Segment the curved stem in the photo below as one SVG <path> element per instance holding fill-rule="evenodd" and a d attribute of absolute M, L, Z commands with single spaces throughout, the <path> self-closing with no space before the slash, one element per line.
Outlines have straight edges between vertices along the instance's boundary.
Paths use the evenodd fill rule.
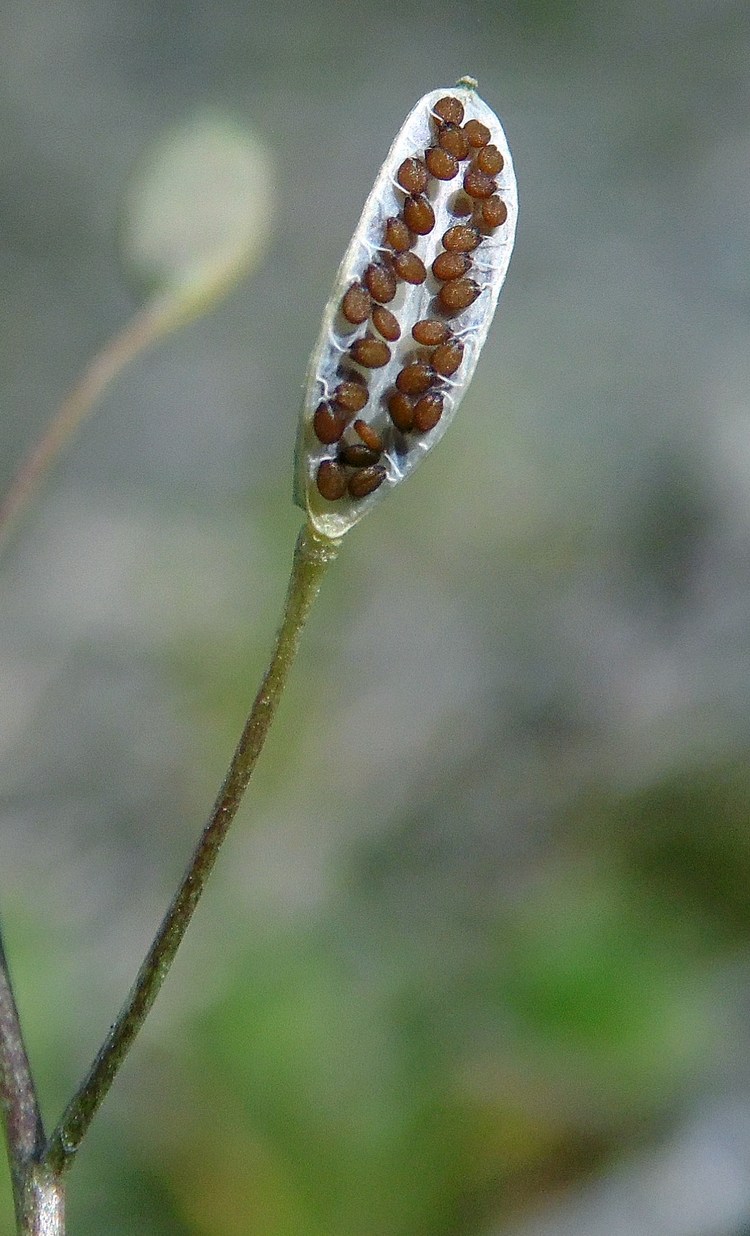
<path fill-rule="evenodd" d="M 259 689 L 223 783 L 186 872 L 139 971 L 131 991 L 84 1081 L 64 1112 L 47 1145 L 41 1161 L 56 1174 L 65 1170 L 70 1164 L 98 1108 L 107 1093 L 152 1004 L 171 965 L 225 837 L 237 811 L 264 742 L 298 648 L 301 632 L 326 570 L 336 556 L 339 543 L 320 536 L 309 525 L 302 529 L 297 543 L 283 617 L 270 663 Z"/>
<path fill-rule="evenodd" d="M 103 347 L 87 366 L 80 378 L 66 396 L 44 432 L 23 462 L 0 504 L 0 549 L 4 545 L 12 529 L 64 448 L 90 414 L 106 389 L 127 364 L 161 338 L 210 306 L 211 301 L 218 298 L 230 281 L 227 277 L 222 281 L 217 277 L 210 286 L 177 290 L 157 296 L 141 308 Z"/>

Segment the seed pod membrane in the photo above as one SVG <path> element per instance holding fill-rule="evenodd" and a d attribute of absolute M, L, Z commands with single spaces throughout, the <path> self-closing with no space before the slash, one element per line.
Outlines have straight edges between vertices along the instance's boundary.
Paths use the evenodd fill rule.
<path fill-rule="evenodd" d="M 512 252 L 517 214 L 517 195 L 511 155 L 500 122 L 478 94 L 470 79 L 463 79 L 455 88 L 434 90 L 421 99 L 408 116 L 387 155 L 338 272 L 308 371 L 297 448 L 295 499 L 305 509 L 318 533 L 338 539 L 417 465 L 450 424 L 474 370 L 492 318 Z M 492 168 L 497 162 L 496 149 L 502 159 L 493 203 L 501 198 L 508 216 L 491 231 L 490 220 L 482 217 L 474 242 L 457 245 L 457 253 L 471 251 L 472 277 L 479 288 L 475 299 L 458 294 L 468 280 L 439 284 L 430 272 L 423 282 L 411 282 L 399 275 L 395 253 L 405 241 L 404 204 L 408 196 L 423 193 L 435 217 L 435 226 L 423 234 L 413 234 L 403 257 L 413 254 L 427 273 L 445 248 L 444 237 L 455 226 L 473 227 L 470 218 L 464 223 L 454 209 L 468 161 L 462 163 L 460 176 L 446 180 L 430 174 L 423 159 L 448 124 L 462 124 L 474 150 L 491 148 L 484 158 Z M 371 302 L 372 323 L 377 331 L 394 315 L 401 335 L 385 344 L 368 336 L 364 352 L 369 396 L 355 428 L 364 448 L 383 443 L 378 463 L 363 467 L 347 462 L 353 444 L 325 443 L 315 431 L 314 420 L 318 408 L 332 399 L 342 380 L 342 355 L 363 350 L 341 307 L 347 292 L 355 286 L 364 292 L 366 273 L 373 263 L 396 274 L 399 286 L 386 312 Z M 398 376 L 422 357 L 411 329 L 424 320 L 443 322 L 464 348 L 459 367 L 454 370 L 452 353 L 440 350 L 428 393 L 404 392 Z M 359 299 L 351 318 L 359 318 L 366 305 L 358 291 L 347 304 Z M 487 199 L 487 208 L 493 219 L 503 212 Z M 450 233 L 447 249 L 461 234 Z M 428 172 L 427 184 L 422 186 L 422 167 Z M 477 211 L 486 204 L 475 199 Z M 415 397 L 420 414 L 414 418 Z M 430 338 L 440 339 L 439 328 Z"/>

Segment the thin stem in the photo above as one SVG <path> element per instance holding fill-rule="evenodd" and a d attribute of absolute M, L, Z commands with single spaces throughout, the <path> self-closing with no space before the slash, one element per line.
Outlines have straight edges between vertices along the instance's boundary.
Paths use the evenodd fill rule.
<path fill-rule="evenodd" d="M 44 1134 L 39 1106 L 34 1086 L 3 944 L 0 937 L 0 1100 L 7 1142 L 8 1156 L 15 1189 L 19 1187 L 24 1167 L 44 1146 Z"/>
<path fill-rule="evenodd" d="M 107 1093 L 152 1004 L 171 965 L 225 837 L 237 811 L 263 745 L 298 648 L 301 632 L 326 570 L 336 556 L 339 543 L 320 536 L 309 524 L 302 530 L 297 543 L 283 617 L 271 661 L 255 699 L 222 786 L 186 872 L 139 971 L 131 991 L 84 1081 L 67 1107 L 45 1150 L 42 1161 L 55 1173 L 63 1172 L 70 1164 L 98 1108 Z"/>
<path fill-rule="evenodd" d="M 91 413 L 106 389 L 127 364 L 161 338 L 206 309 L 219 297 L 232 280 L 218 276 L 204 287 L 180 289 L 156 297 L 136 312 L 120 331 L 113 336 L 90 362 L 80 378 L 66 396 L 44 432 L 23 462 L 0 505 L 0 549 L 4 546 L 12 529 L 33 498 L 45 477 L 65 447 Z"/>
<path fill-rule="evenodd" d="M 64 1236 L 64 1188 L 61 1180 L 50 1170 L 41 1166 L 38 1161 L 45 1144 L 43 1124 L 24 1041 L 3 944 L 0 936 L 0 1094 L 19 1236 Z"/>

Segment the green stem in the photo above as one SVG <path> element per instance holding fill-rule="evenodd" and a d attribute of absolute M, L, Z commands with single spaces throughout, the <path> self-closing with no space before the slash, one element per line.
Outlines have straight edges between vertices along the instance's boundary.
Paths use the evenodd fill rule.
<path fill-rule="evenodd" d="M 299 534 L 284 612 L 271 661 L 257 694 L 224 781 L 187 870 L 140 969 L 130 993 L 86 1077 L 68 1105 L 50 1138 L 41 1161 L 56 1174 L 68 1168 L 97 1110 L 108 1091 L 158 993 L 176 953 L 252 774 L 280 699 L 299 644 L 301 632 L 328 565 L 335 559 L 340 543 L 321 536 L 308 524 Z"/>

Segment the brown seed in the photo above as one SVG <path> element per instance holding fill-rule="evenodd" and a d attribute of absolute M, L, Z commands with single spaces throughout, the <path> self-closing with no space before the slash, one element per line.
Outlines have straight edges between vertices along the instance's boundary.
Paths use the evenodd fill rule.
<path fill-rule="evenodd" d="M 490 228 L 495 228 L 501 225 L 506 221 L 508 212 L 506 204 L 500 197 L 494 196 L 481 202 L 481 215 L 483 223 Z"/>
<path fill-rule="evenodd" d="M 320 442 L 329 445 L 340 440 L 347 423 L 347 415 L 342 409 L 334 407 L 329 403 L 324 401 L 319 404 L 314 414 L 313 421 L 314 431 Z"/>
<path fill-rule="evenodd" d="M 388 409 L 391 419 L 396 427 L 403 432 L 408 432 L 412 427 L 414 416 L 414 401 L 405 394 L 399 391 L 393 391 L 388 400 Z"/>
<path fill-rule="evenodd" d="M 355 361 L 366 368 L 380 368 L 386 365 L 390 359 L 390 348 L 383 342 L 368 335 L 355 341 L 350 350 L 350 354 Z"/>
<path fill-rule="evenodd" d="M 424 196 L 408 198 L 404 204 L 403 213 L 405 222 L 410 230 L 417 235 L 426 235 L 435 227 L 435 215 L 432 207 Z"/>
<path fill-rule="evenodd" d="M 468 139 L 462 129 L 456 125 L 446 125 L 441 128 L 438 134 L 438 142 L 441 147 L 459 160 L 467 159 L 470 149 Z"/>
<path fill-rule="evenodd" d="M 385 242 L 396 252 L 404 252 L 410 248 L 411 242 L 411 236 L 408 228 L 404 221 L 398 217 L 389 217 L 386 222 L 384 233 Z"/>
<path fill-rule="evenodd" d="M 478 148 L 485 146 L 489 143 L 491 135 L 489 129 L 479 121 L 475 119 L 470 119 L 464 127 L 464 131 L 471 147 Z"/>
<path fill-rule="evenodd" d="M 489 176 L 475 168 L 469 168 L 465 174 L 463 182 L 464 188 L 473 199 L 487 199 L 493 195 L 497 187 L 496 182 Z"/>
<path fill-rule="evenodd" d="M 436 319 L 421 319 L 412 328 L 412 335 L 416 342 L 425 346 L 435 346 L 444 342 L 447 338 L 449 333 L 448 328 L 444 323 Z"/>
<path fill-rule="evenodd" d="M 452 213 L 458 217 L 465 217 L 472 214 L 473 208 L 473 203 L 464 193 L 457 194 L 452 205 Z"/>
<path fill-rule="evenodd" d="M 470 306 L 476 299 L 481 291 L 473 280 L 462 278 L 445 283 L 440 290 L 439 297 L 440 304 L 444 310 L 450 313 L 458 312 Z"/>
<path fill-rule="evenodd" d="M 365 445 L 371 450 L 378 453 L 382 452 L 383 446 L 383 441 L 380 434 L 373 427 L 363 420 L 358 419 L 354 421 L 353 428 Z"/>
<path fill-rule="evenodd" d="M 495 145 L 489 145 L 479 149 L 475 159 L 475 164 L 478 169 L 489 176 L 496 176 L 502 169 L 504 165 L 504 159 L 501 153 Z"/>
<path fill-rule="evenodd" d="M 463 119 L 464 114 L 464 110 L 463 106 L 459 100 L 452 96 L 445 96 L 435 103 L 432 110 L 440 125 L 445 124 L 460 125 Z"/>
<path fill-rule="evenodd" d="M 440 420 L 443 409 L 443 396 L 435 392 L 429 392 L 420 398 L 415 405 L 413 427 L 415 431 L 425 433 L 434 428 Z"/>
<path fill-rule="evenodd" d="M 443 236 L 442 241 L 446 250 L 460 252 L 471 252 L 479 245 L 481 238 L 479 231 L 474 227 L 464 224 L 458 224 L 448 229 Z"/>
<path fill-rule="evenodd" d="M 464 347 L 458 340 L 452 339 L 434 349 L 431 358 L 431 363 L 434 370 L 441 376 L 448 377 L 454 374 L 462 362 Z"/>
<path fill-rule="evenodd" d="M 430 174 L 440 180 L 449 180 L 457 175 L 459 168 L 458 158 L 440 147 L 432 147 L 425 152 L 425 163 Z"/>
<path fill-rule="evenodd" d="M 380 451 L 371 449 L 362 442 L 342 444 L 339 448 L 338 457 L 341 463 L 351 467 L 367 467 L 378 462 Z"/>
<path fill-rule="evenodd" d="M 395 342 L 400 336 L 401 330 L 397 319 L 392 312 L 381 305 L 377 305 L 373 310 L 372 315 L 372 321 L 375 328 L 382 337 L 391 342 Z"/>
<path fill-rule="evenodd" d="M 397 281 L 392 271 L 381 264 L 371 263 L 366 269 L 364 275 L 364 282 L 373 299 L 378 302 L 389 302 L 394 298 L 397 288 Z"/>
<path fill-rule="evenodd" d="M 471 259 L 466 253 L 457 251 L 446 251 L 438 255 L 432 265 L 432 272 L 436 279 L 443 281 L 459 278 L 466 273 L 471 264 Z"/>
<path fill-rule="evenodd" d="M 352 498 L 363 498 L 376 490 L 382 484 L 386 477 L 386 469 L 380 465 L 374 465 L 357 471 L 349 477 L 348 488 Z"/>
<path fill-rule="evenodd" d="M 422 361 L 416 361 L 405 366 L 398 374 L 396 380 L 396 386 L 401 393 L 408 395 L 419 395 L 425 392 L 436 378 L 431 366 Z"/>
<path fill-rule="evenodd" d="M 360 382 L 347 380 L 339 384 L 333 392 L 333 400 L 338 407 L 348 412 L 356 412 L 361 410 L 367 403 L 369 395 L 366 385 Z"/>
<path fill-rule="evenodd" d="M 428 275 L 423 263 L 419 257 L 411 251 L 394 255 L 392 262 L 393 267 L 397 275 L 403 280 L 415 285 L 423 283 Z"/>
<path fill-rule="evenodd" d="M 355 325 L 360 324 L 368 319 L 370 311 L 370 298 L 368 293 L 360 283 L 353 283 L 342 299 L 342 312 L 347 321 Z"/>
<path fill-rule="evenodd" d="M 317 469 L 316 481 L 317 487 L 321 495 L 328 501 L 335 501 L 341 498 L 346 490 L 346 475 L 342 466 L 332 460 L 323 460 Z"/>
<path fill-rule="evenodd" d="M 426 188 L 428 181 L 428 175 L 425 165 L 421 160 L 413 158 L 407 158 L 400 166 L 397 173 L 397 180 L 400 186 L 410 194 L 422 194 Z"/>

